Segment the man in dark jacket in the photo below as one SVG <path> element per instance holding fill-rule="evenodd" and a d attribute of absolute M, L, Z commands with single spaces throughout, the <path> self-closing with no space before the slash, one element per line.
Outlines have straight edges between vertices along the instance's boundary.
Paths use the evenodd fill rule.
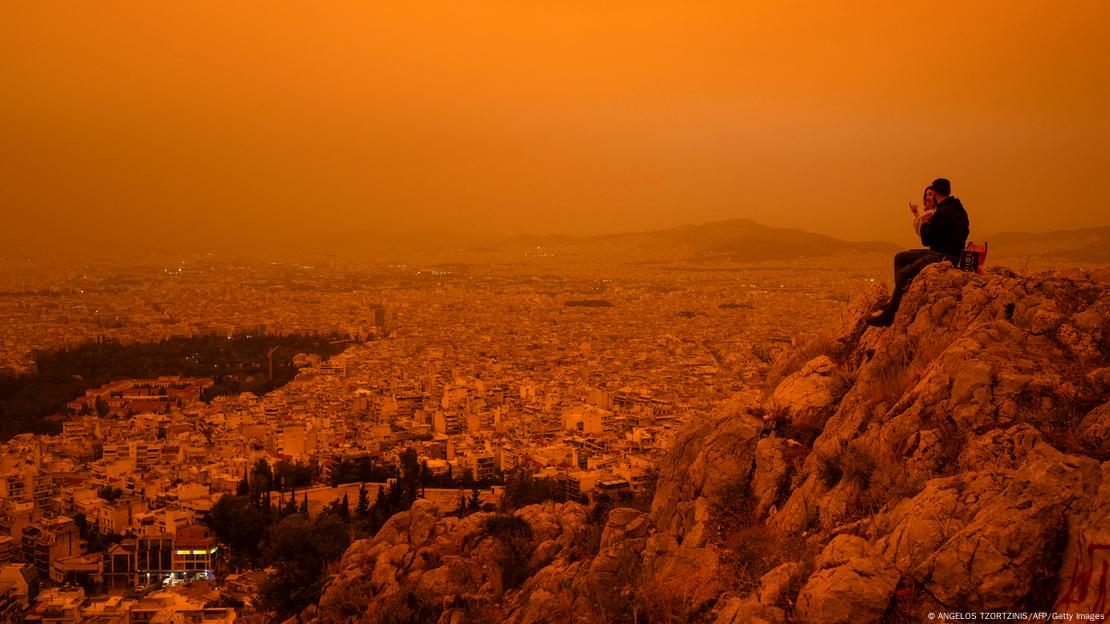
<path fill-rule="evenodd" d="M 916 275 L 929 264 L 949 260 L 954 266 L 958 264 L 960 255 L 964 248 L 969 234 L 969 221 L 966 211 L 958 198 L 951 196 L 951 185 L 948 179 L 938 178 L 928 188 L 936 204 L 936 211 L 919 216 L 919 232 L 922 243 L 928 249 L 917 249 L 900 252 L 894 257 L 894 290 L 891 299 L 884 309 L 872 315 L 867 321 L 871 326 L 884 327 L 891 325 L 905 291 Z"/>

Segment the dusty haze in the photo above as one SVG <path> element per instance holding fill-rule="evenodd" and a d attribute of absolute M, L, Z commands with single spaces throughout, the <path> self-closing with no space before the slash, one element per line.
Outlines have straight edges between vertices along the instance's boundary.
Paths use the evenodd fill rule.
<path fill-rule="evenodd" d="M 973 232 L 1066 229 L 1105 224 L 1110 188 L 1110 43 L 1110 6 L 1103 2 L 1034 3 L 946 2 L 914 7 L 881 3 L 604 3 L 363 3 L 69 3 L 9 2 L 0 21 L 0 181 L 5 252 L 322 247 L 401 234 L 492 238 L 524 232 L 590 234 L 649 229 L 739 217 L 851 239 L 911 240 L 905 206 L 933 176 L 947 175 L 972 214 Z"/>

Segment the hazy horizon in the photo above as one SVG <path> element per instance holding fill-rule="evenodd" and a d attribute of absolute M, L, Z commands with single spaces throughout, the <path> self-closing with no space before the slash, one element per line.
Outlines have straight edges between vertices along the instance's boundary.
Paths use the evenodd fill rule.
<path fill-rule="evenodd" d="M 828 6 L 639 3 L 601 7 L 584 4 L 459 6 L 434 2 L 418 9 L 345 2 L 310 9 L 254 3 L 84 6 L 45 2 L 12 6 L 0 30 L 0 81 L 8 95 L 0 104 L 0 180 L 4 193 L 3 253 L 125 255 L 129 252 L 261 251 L 303 245 L 308 254 L 378 236 L 481 243 L 521 234 L 604 235 L 744 218 L 775 228 L 794 228 L 852 241 L 913 242 L 906 206 L 934 176 L 948 176 L 971 214 L 972 238 L 997 232 L 1066 230 L 1105 225 L 1110 193 L 1109 44 L 1100 35 L 1110 7 L 1098 2 L 998 8 L 988 3 L 944 3 L 925 8 L 857 3 Z"/>

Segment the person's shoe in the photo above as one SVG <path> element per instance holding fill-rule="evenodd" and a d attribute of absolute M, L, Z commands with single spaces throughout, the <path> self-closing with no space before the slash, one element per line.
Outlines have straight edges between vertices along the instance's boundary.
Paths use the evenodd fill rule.
<path fill-rule="evenodd" d="M 895 314 L 890 308 L 886 308 L 881 311 L 873 314 L 866 321 L 868 325 L 875 327 L 889 327 L 893 322 Z"/>

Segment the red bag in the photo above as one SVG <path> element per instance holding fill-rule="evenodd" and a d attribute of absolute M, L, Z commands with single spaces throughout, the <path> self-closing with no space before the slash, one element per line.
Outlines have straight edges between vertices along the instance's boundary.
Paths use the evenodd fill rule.
<path fill-rule="evenodd" d="M 987 243 L 979 244 L 969 241 L 964 249 L 961 253 L 958 266 L 961 270 L 978 273 L 981 273 L 982 266 L 985 264 L 987 256 Z"/>

